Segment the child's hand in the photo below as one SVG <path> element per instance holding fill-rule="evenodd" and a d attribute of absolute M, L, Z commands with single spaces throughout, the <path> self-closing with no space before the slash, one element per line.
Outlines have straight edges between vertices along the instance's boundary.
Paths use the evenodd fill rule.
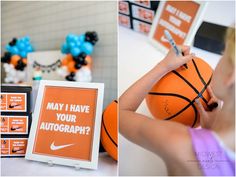
<path fill-rule="evenodd" d="M 216 108 L 210 111 L 206 111 L 201 103 L 198 98 L 195 100 L 198 111 L 200 115 L 200 123 L 202 128 L 211 129 L 212 126 L 215 120 L 216 116 L 221 108 L 220 101 L 220 100 L 216 98 L 210 86 L 209 87 L 208 85 L 207 90 L 210 96 L 210 99 L 208 103 L 208 106 L 214 104 L 214 103 L 216 104 L 217 102 L 218 106 Z"/>
<path fill-rule="evenodd" d="M 159 64 L 160 65 L 165 68 L 166 68 L 168 72 L 176 69 L 183 65 L 195 57 L 195 54 L 190 54 L 190 47 L 188 46 L 178 46 L 179 49 L 183 52 L 184 56 L 180 56 L 182 55 L 177 56 L 173 48 L 172 47 L 166 56 Z"/>

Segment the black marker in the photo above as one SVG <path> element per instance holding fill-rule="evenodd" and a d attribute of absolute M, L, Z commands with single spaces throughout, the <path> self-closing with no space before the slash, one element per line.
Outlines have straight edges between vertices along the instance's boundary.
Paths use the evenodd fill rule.
<path fill-rule="evenodd" d="M 165 36 L 170 44 L 174 49 L 177 56 L 181 55 L 184 56 L 184 54 L 177 46 L 174 40 L 168 30 L 164 30 L 164 32 Z M 187 64 L 184 64 L 185 68 L 188 69 Z"/>

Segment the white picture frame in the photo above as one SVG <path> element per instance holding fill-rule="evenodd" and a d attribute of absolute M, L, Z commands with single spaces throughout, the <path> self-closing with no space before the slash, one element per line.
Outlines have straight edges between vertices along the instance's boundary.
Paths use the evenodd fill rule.
<path fill-rule="evenodd" d="M 33 114 L 32 122 L 28 143 L 26 154 L 25 158 L 28 160 L 33 160 L 43 162 L 68 166 L 72 166 L 78 168 L 80 168 L 97 169 L 98 161 L 99 149 L 100 135 L 100 131 L 102 115 L 102 110 L 104 91 L 104 84 L 102 83 L 83 83 L 77 82 L 61 81 L 57 81 L 41 80 L 40 82 L 38 96 L 37 95 L 36 105 L 35 107 L 37 108 Z M 39 118 L 41 110 L 41 106 L 43 99 L 44 94 L 44 90 L 46 86 L 62 87 L 64 88 L 68 87 L 77 89 L 75 88 L 95 89 L 97 90 L 96 109 L 93 136 L 92 141 L 91 160 L 89 161 L 72 159 L 70 158 L 63 158 L 52 156 L 45 155 L 41 154 L 37 154 L 33 153 L 33 148 L 36 136 L 36 132 L 38 128 Z"/>
<path fill-rule="evenodd" d="M 192 23 L 188 33 L 184 41 L 184 45 L 191 45 L 195 35 L 198 29 L 201 24 L 204 13 L 207 6 L 207 2 L 201 1 L 197 1 L 195 0 L 191 2 L 193 2 L 199 4 L 199 6 L 200 6 Z M 161 43 L 154 39 L 154 35 L 161 16 L 165 6 L 165 3 L 169 1 L 161 1 L 157 10 L 157 12 L 154 18 L 151 28 L 148 38 L 150 43 L 161 52 L 164 54 L 168 54 L 166 53 L 170 50 L 169 49 L 161 44 Z"/>

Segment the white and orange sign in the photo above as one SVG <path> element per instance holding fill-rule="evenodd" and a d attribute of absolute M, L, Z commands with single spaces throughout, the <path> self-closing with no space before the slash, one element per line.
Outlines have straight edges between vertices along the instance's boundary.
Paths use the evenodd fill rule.
<path fill-rule="evenodd" d="M 1 138 L 1 156 L 25 156 L 27 144 L 27 138 Z"/>
<path fill-rule="evenodd" d="M 26 110 L 27 98 L 26 93 L 1 93 L 1 108 L 0 108 L 2 112 L 26 112 Z"/>
<path fill-rule="evenodd" d="M 80 162 L 80 167 L 82 162 L 91 162 L 95 160 L 96 152 L 98 152 L 98 142 L 100 129 L 102 105 L 102 94 L 103 84 L 98 84 L 84 83 L 82 84 L 70 82 L 58 81 L 43 81 L 39 84 L 42 91 L 37 99 L 35 110 L 38 110 L 34 114 L 29 141 L 29 149 L 27 149 L 27 159 L 38 160 L 33 157 L 38 157 L 40 162 L 40 156 L 44 156 L 58 164 L 70 165 L 74 162 Z M 65 164 L 63 160 L 68 160 Z M 86 167 L 90 166 L 83 166 Z"/>
<path fill-rule="evenodd" d="M 192 41 L 200 23 L 204 8 L 206 3 L 205 2 L 189 1 L 169 1 L 165 2 L 161 2 L 160 7 L 156 16 L 154 20 L 150 34 L 150 38 L 152 42 L 156 42 L 160 45 L 158 47 L 162 46 L 166 49 L 169 49 L 171 47 L 168 41 L 165 37 L 164 34 L 164 30 L 168 30 L 171 34 L 177 45 L 190 44 Z"/>
<path fill-rule="evenodd" d="M 6 116 L 1 115 L 0 118 L 1 118 L 1 122 L 0 126 L 1 134 L 28 134 L 28 116 Z"/>

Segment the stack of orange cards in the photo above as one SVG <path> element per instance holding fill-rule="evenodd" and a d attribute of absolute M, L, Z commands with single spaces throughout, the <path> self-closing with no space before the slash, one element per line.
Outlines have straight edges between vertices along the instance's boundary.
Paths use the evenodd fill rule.
<path fill-rule="evenodd" d="M 29 133 L 31 121 L 31 114 L 30 99 L 31 87 L 27 86 L 1 86 L 1 123 L 0 127 L 1 133 L 1 157 L 24 157 L 25 155 Z"/>
<path fill-rule="evenodd" d="M 132 0 L 128 1 L 119 1 L 119 24 L 125 27 L 133 29 L 133 30 L 144 34 L 147 35 L 150 31 L 153 20 L 159 4 L 159 1 L 153 1 L 147 0 L 143 1 L 139 0 Z"/>

